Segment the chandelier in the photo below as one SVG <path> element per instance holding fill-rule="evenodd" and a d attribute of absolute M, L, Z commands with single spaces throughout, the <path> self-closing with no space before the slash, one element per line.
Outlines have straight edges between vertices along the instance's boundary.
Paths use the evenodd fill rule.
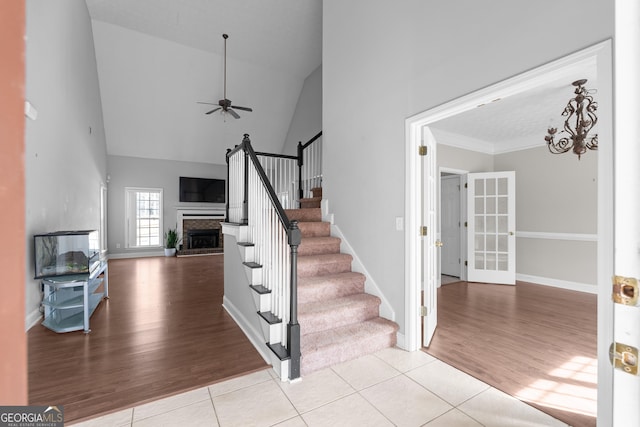
<path fill-rule="evenodd" d="M 596 114 L 597 104 L 584 86 L 588 79 L 580 79 L 571 84 L 576 87 L 575 92 L 575 97 L 571 98 L 561 114 L 566 118 L 563 129 L 560 133 L 568 133 L 569 135 L 563 137 L 556 142 L 554 138 L 559 129 L 550 127 L 548 130 L 548 135 L 544 138 L 551 153 L 556 154 L 561 154 L 572 150 L 574 154 L 577 154 L 579 159 L 587 150 L 597 150 L 598 146 L 598 135 L 596 134 L 588 138 L 588 134 L 598 121 Z"/>

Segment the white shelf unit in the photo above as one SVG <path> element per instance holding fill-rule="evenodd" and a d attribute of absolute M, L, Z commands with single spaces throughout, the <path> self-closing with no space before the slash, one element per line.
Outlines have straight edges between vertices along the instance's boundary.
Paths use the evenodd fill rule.
<path fill-rule="evenodd" d="M 80 274 L 51 277 L 42 280 L 44 290 L 42 304 L 44 308 L 44 315 L 43 326 L 60 333 L 82 330 L 86 333 L 91 332 L 89 319 L 103 298 L 108 298 L 108 265 L 106 261 L 101 261 L 100 265 L 90 274 Z M 101 285 L 103 285 L 103 292 L 96 292 Z"/>

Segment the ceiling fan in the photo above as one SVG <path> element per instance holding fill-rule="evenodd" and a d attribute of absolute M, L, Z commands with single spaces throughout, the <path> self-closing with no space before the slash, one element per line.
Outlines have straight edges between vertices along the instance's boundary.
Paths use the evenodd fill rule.
<path fill-rule="evenodd" d="M 240 117 L 234 109 L 252 112 L 252 108 L 233 105 L 231 100 L 227 99 L 226 94 L 226 62 L 227 64 L 226 55 L 226 44 L 228 37 L 227 33 L 222 35 L 224 42 L 224 99 L 219 100 L 217 104 L 210 103 L 206 102 L 197 102 L 200 104 L 215 105 L 219 106 L 207 112 L 204 114 L 209 115 L 217 111 L 221 110 L 225 113 L 231 114 L 235 119 L 239 119 Z"/>

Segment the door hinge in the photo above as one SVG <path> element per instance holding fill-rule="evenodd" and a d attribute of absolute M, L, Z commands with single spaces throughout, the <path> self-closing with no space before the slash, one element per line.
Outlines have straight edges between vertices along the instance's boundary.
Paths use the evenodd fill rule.
<path fill-rule="evenodd" d="M 615 303 L 633 306 L 638 306 L 638 295 L 639 291 L 638 280 L 635 278 L 619 276 L 613 276 L 613 285 L 612 298 Z"/>
<path fill-rule="evenodd" d="M 418 148 L 418 154 L 421 156 L 426 156 L 427 154 L 427 146 L 423 145 L 420 145 Z"/>
<path fill-rule="evenodd" d="M 468 227 L 468 223 L 466 220 L 464 223 L 464 227 Z"/>
<path fill-rule="evenodd" d="M 611 344 L 609 352 L 610 360 L 614 367 L 627 373 L 634 375 L 638 375 L 638 349 L 629 345 L 615 342 Z"/>
<path fill-rule="evenodd" d="M 467 266 L 468 266 L 468 262 L 469 261 L 465 260 L 464 265 Z"/>
<path fill-rule="evenodd" d="M 464 187 L 467 188 L 468 188 L 468 183 L 465 183 Z"/>
<path fill-rule="evenodd" d="M 428 232 L 428 230 L 427 226 L 421 226 L 420 229 L 420 236 L 427 236 Z"/>
<path fill-rule="evenodd" d="M 420 312 L 420 316 L 423 317 L 429 316 L 428 315 L 428 308 L 425 306 L 421 306 Z"/>

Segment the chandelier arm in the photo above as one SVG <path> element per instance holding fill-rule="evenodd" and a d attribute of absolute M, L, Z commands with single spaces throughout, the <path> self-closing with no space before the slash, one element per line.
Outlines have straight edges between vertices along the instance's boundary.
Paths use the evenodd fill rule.
<path fill-rule="evenodd" d="M 572 149 L 573 144 L 571 140 L 566 137 L 561 138 L 559 141 L 555 142 L 552 136 L 548 141 L 548 147 L 551 153 L 556 154 L 560 154 L 565 153 Z"/>

